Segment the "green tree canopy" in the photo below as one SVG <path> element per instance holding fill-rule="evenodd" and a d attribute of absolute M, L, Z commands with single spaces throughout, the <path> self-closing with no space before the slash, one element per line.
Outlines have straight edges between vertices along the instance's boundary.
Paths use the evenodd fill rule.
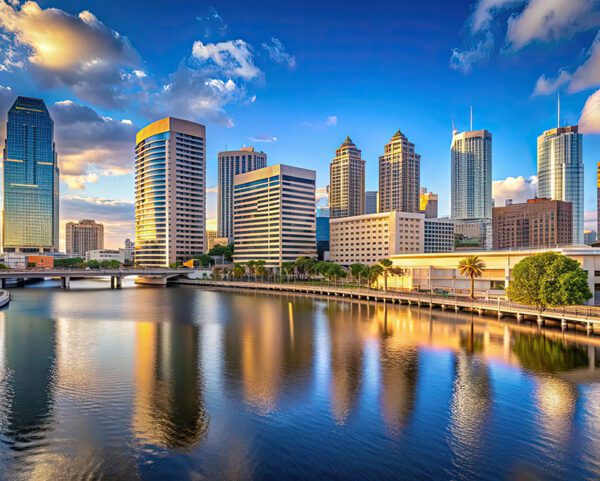
<path fill-rule="evenodd" d="M 222 256 L 228 261 L 233 261 L 234 244 L 229 244 L 225 246 L 218 244 L 217 243 L 208 253 L 209 256 Z"/>
<path fill-rule="evenodd" d="M 458 265 L 458 269 L 461 275 L 466 276 L 470 278 L 470 295 L 471 299 L 474 299 L 474 279 L 482 276 L 484 270 L 486 266 L 482 259 L 478 256 L 474 255 L 469 255 L 461 260 Z"/>
<path fill-rule="evenodd" d="M 557 252 L 548 252 L 534 255 L 520 261 L 513 270 L 512 279 L 507 290 L 508 299 L 514 302 L 535 306 L 541 314 L 546 308 L 566 305 L 583 304 L 593 296 L 588 284 L 588 276 L 577 261 Z"/>

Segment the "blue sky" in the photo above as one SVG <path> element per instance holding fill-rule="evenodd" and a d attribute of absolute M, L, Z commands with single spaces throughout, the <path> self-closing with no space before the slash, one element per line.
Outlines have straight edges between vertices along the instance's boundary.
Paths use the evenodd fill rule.
<path fill-rule="evenodd" d="M 89 215 L 107 223 L 108 245 L 120 244 L 124 236 L 132 236 L 133 144 L 136 129 L 163 115 L 179 116 L 207 124 L 208 187 L 216 185 L 216 154 L 220 149 L 252 145 L 268 153 L 270 163 L 284 163 L 317 169 L 319 186 L 328 184 L 328 165 L 338 145 L 350 134 L 367 162 L 367 189 L 377 189 L 377 160 L 390 136 L 400 127 L 420 152 L 422 184 L 440 195 L 440 214 L 449 213 L 449 151 L 452 117 L 461 131 L 468 128 L 470 105 L 474 109 L 474 128 L 485 128 L 493 132 L 493 174 L 496 200 L 500 205 L 506 196 L 524 201 L 535 189 L 536 138 L 543 130 L 556 126 L 556 94 L 561 91 L 563 122 L 578 123 L 586 102 L 584 152 L 586 168 L 586 209 L 591 222 L 596 201 L 595 166 L 600 157 L 600 106 L 594 94 L 600 85 L 600 50 L 595 39 L 600 27 L 600 2 L 596 0 L 521 0 L 344 2 L 186 2 L 42 1 L 28 4 L 0 0 L 0 114 L 4 113 L 16 94 L 44 97 L 57 123 L 57 143 L 63 175 L 61 223 Z"/>

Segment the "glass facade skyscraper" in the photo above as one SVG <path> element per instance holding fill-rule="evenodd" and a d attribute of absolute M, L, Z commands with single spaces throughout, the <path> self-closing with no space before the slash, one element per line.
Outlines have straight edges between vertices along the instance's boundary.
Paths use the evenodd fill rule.
<path fill-rule="evenodd" d="M 4 252 L 53 252 L 58 250 L 59 211 L 58 207 L 59 175 L 57 156 L 53 139 L 54 123 L 42 99 L 18 97 L 8 112 L 7 132 L 3 158 L 3 205 L 2 244 Z"/>
<path fill-rule="evenodd" d="M 538 188 L 540 197 L 564 201 L 572 203 L 573 233 L 572 239 L 574 244 L 583 244 L 584 218 L 584 169 L 582 149 L 583 137 L 578 131 L 578 126 L 567 126 L 548 130 L 538 137 L 537 148 Z"/>

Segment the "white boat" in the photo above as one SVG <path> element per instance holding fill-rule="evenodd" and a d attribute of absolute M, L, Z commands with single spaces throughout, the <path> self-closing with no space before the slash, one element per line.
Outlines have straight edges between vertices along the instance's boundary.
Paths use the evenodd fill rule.
<path fill-rule="evenodd" d="M 0 307 L 3 307 L 7 305 L 10 301 L 10 295 L 8 291 L 4 290 L 0 290 Z"/>

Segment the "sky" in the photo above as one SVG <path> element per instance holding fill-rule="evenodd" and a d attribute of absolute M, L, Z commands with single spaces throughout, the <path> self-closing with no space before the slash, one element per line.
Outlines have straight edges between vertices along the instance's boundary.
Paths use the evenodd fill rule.
<path fill-rule="evenodd" d="M 289 2 L 262 0 L 252 2 L 160 0 L 130 1 L 59 0 L 32 2 L 0 0 L 0 118 L 4 116 L 17 94 L 44 98 L 55 122 L 55 135 L 61 173 L 61 237 L 67 221 L 91 217 L 106 224 L 106 246 L 119 247 L 127 236 L 133 238 L 133 151 L 136 130 L 168 114 L 207 125 L 207 166 L 208 226 L 215 226 L 217 151 L 251 145 L 267 153 L 269 164 L 284 163 L 317 170 L 317 186 L 327 186 L 329 161 L 348 134 L 366 159 L 367 190 L 377 190 L 379 154 L 398 128 L 407 136 L 421 156 L 421 184 L 439 195 L 441 216 L 450 212 L 450 144 L 453 121 L 459 131 L 469 129 L 469 108 L 473 106 L 473 128 L 486 128 L 493 133 L 493 172 L 495 205 L 502 205 L 507 197 L 520 202 L 536 194 L 536 136 L 557 125 L 557 94 L 561 95 L 561 124 L 578 124 L 584 133 L 585 201 L 587 227 L 595 225 L 596 167 L 600 153 L 600 0 L 545 0 L 365 1 Z M 6 126 L 1 120 L 0 142 Z"/>

